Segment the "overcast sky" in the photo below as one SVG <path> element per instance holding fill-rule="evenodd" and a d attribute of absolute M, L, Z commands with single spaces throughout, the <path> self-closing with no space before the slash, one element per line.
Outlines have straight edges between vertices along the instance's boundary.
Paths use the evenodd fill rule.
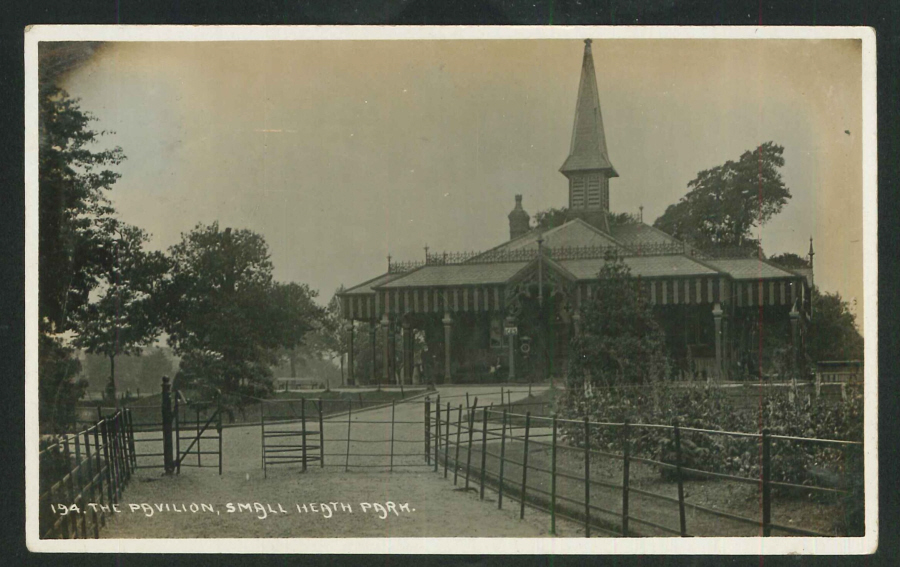
<path fill-rule="evenodd" d="M 426 243 L 434 251 L 482 250 L 508 238 L 507 216 L 520 192 L 527 212 L 567 205 L 567 183 L 558 171 L 568 152 L 583 49 L 581 40 L 353 41 L 126 43 L 104 44 L 60 83 L 98 118 L 95 128 L 115 131 L 102 139 L 105 146 L 120 145 L 127 156 L 111 196 L 123 219 L 152 232 L 152 247 L 166 249 L 200 221 L 262 232 L 270 247 L 277 280 L 309 283 L 327 301 L 338 284 L 352 285 L 385 272 L 388 253 L 398 260 L 422 259 Z M 620 177 L 610 182 L 611 210 L 636 213 L 640 204 L 649 225 L 681 196 L 698 171 L 719 165 L 770 139 L 785 147 L 783 177 L 793 196 L 783 212 L 761 230 L 765 253 L 805 253 L 814 236 L 816 284 L 859 303 L 855 310 L 862 324 L 862 118 L 860 41 L 854 40 L 615 40 L 595 40 L 593 50 L 609 153 Z"/>

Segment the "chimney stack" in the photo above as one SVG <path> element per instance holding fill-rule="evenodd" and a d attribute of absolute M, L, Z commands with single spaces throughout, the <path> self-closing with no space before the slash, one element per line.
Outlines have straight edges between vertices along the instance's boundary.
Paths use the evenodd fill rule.
<path fill-rule="evenodd" d="M 509 221 L 510 239 L 512 240 L 524 235 L 530 231 L 530 216 L 522 207 L 522 195 L 515 195 L 515 206 L 508 216 Z"/>

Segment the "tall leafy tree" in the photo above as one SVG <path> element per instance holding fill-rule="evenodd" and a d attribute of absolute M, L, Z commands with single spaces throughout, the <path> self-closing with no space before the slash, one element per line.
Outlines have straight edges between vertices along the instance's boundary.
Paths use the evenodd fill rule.
<path fill-rule="evenodd" d="M 268 246 L 262 236 L 249 230 L 220 229 L 218 222 L 207 225 L 199 224 L 169 250 L 173 267 L 163 289 L 163 323 L 170 344 L 181 358 L 177 379 L 180 387 L 190 387 L 205 397 L 221 392 L 226 404 L 242 405 L 248 401 L 248 396 L 261 397 L 272 392 L 271 368 L 277 364 L 277 351 L 282 348 L 291 348 L 301 344 L 319 316 L 320 309 L 312 304 L 313 293 L 304 285 L 273 283 Z"/>
<path fill-rule="evenodd" d="M 610 251 L 606 256 L 604 264 L 598 274 L 599 282 L 593 299 L 581 311 L 581 330 L 572 340 L 574 356 L 570 358 L 569 380 L 573 384 L 587 383 L 611 386 L 633 383 L 651 383 L 665 378 L 668 372 L 669 362 L 666 353 L 664 332 L 654 317 L 651 305 L 643 299 L 638 279 L 632 277 L 629 269 L 622 258 Z"/>
<path fill-rule="evenodd" d="M 654 226 L 699 248 L 743 250 L 752 253 L 758 250 L 758 241 L 752 237 L 752 229 L 763 225 L 780 212 L 792 195 L 782 180 L 780 169 L 784 164 L 783 147 L 772 142 L 766 142 L 754 150 L 744 152 L 737 161 L 728 161 L 722 165 L 699 172 L 696 178 L 688 183 L 689 192 L 677 203 L 669 206 L 655 222 Z"/>
<path fill-rule="evenodd" d="M 168 268 L 168 261 L 162 253 L 145 251 L 143 247 L 149 238 L 145 231 L 112 218 L 103 223 L 106 234 L 113 238 L 95 251 L 105 269 L 98 274 L 99 285 L 96 299 L 81 307 L 74 315 L 78 333 L 73 343 L 89 353 L 103 355 L 109 362 L 109 378 L 105 394 L 113 400 L 117 400 L 116 358 L 123 355 L 137 356 L 159 336 L 161 322 L 154 297 Z"/>
<path fill-rule="evenodd" d="M 309 349 L 300 349 L 314 336 L 314 332 L 322 325 L 326 315 L 326 310 L 314 302 L 318 294 L 316 290 L 312 290 L 305 284 L 291 283 L 275 283 L 272 290 L 272 308 L 276 311 L 272 319 L 275 332 L 280 335 L 280 356 L 288 360 L 291 378 L 296 378 L 297 366 L 304 356 L 309 356 Z"/>
<path fill-rule="evenodd" d="M 119 164 L 125 157 L 120 147 L 96 151 L 93 146 L 105 132 L 92 130 L 89 126 L 94 117 L 80 108 L 78 100 L 70 98 L 65 91 L 54 87 L 41 89 L 39 101 L 39 224 L 39 309 L 41 330 L 62 332 L 73 327 L 68 315 L 87 303 L 90 292 L 98 283 L 98 277 L 108 268 L 102 262 L 109 259 L 101 250 L 109 246 L 110 236 L 104 228 L 114 211 L 105 194 L 121 175 L 108 168 Z"/>
<path fill-rule="evenodd" d="M 96 253 L 110 242 L 101 225 L 114 213 L 105 194 L 120 176 L 110 168 L 124 160 L 121 148 L 98 150 L 95 146 L 104 133 L 89 128 L 94 116 L 80 108 L 79 101 L 49 82 L 42 82 L 39 91 L 38 109 L 39 127 L 39 198 L 38 206 L 39 228 L 38 253 L 39 284 L 38 297 L 39 332 L 39 423 L 43 431 L 60 432 L 73 425 L 75 403 L 84 393 L 86 384 L 74 381 L 80 364 L 62 337 L 64 332 L 74 330 L 71 314 L 86 304 L 104 268 L 102 255 Z"/>
<path fill-rule="evenodd" d="M 344 358 L 349 350 L 349 339 L 347 325 L 342 316 L 340 299 L 339 294 L 343 293 L 344 287 L 339 285 L 323 312 L 323 316 L 318 322 L 316 330 L 311 340 L 311 350 L 323 358 L 332 361 L 336 360 L 340 366 L 342 381 L 344 381 Z"/>
<path fill-rule="evenodd" d="M 274 361 L 274 349 L 279 346 L 278 333 L 272 331 L 270 317 L 270 291 L 272 287 L 272 267 L 267 246 L 262 236 L 249 230 L 220 229 L 218 223 L 208 225 L 198 224 L 191 232 L 182 235 L 182 241 L 169 249 L 173 269 L 164 287 L 163 323 L 169 343 L 182 358 L 178 378 L 182 386 L 192 386 L 208 396 L 217 390 L 239 402 L 241 395 L 262 396 L 270 390 L 270 366 Z"/>
<path fill-rule="evenodd" d="M 839 360 L 863 360 L 864 341 L 858 329 L 855 318 L 848 303 L 837 293 L 824 293 L 814 287 L 812 294 L 812 316 L 810 321 L 807 345 L 807 353 L 812 361 Z"/>

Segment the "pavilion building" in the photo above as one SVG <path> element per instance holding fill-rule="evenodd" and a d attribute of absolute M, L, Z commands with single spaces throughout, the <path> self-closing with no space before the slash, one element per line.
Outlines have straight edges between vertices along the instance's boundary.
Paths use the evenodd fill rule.
<path fill-rule="evenodd" d="M 610 179 L 618 177 L 607 149 L 590 41 L 586 39 L 569 154 L 559 171 L 568 179 L 568 215 L 564 223 L 551 229 L 533 229 L 519 194 L 508 217 L 510 240 L 482 253 L 426 253 L 424 262 L 388 262 L 387 272 L 342 292 L 342 314 L 350 323 L 350 378 L 374 382 L 439 383 L 542 380 L 566 375 L 571 335 L 578 332 L 581 307 L 592 299 L 607 252 L 615 251 L 626 263 L 665 332 L 668 349 L 680 378 L 727 379 L 740 364 L 759 360 L 760 332 L 779 331 L 784 343 L 799 359 L 808 319 L 812 271 L 787 270 L 758 257 L 726 257 L 703 252 L 641 221 L 610 224 Z M 357 368 L 353 356 L 363 348 L 372 348 L 368 368 Z M 376 351 L 378 332 L 384 337 Z"/>

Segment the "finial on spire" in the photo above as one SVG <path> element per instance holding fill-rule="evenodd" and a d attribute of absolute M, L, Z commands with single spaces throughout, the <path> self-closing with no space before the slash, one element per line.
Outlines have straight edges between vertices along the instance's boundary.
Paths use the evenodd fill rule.
<path fill-rule="evenodd" d="M 814 266 L 813 265 L 813 258 L 815 254 L 813 246 L 813 239 L 811 235 L 810 239 L 810 243 L 808 255 L 809 255 L 809 259 L 810 267 Z"/>

